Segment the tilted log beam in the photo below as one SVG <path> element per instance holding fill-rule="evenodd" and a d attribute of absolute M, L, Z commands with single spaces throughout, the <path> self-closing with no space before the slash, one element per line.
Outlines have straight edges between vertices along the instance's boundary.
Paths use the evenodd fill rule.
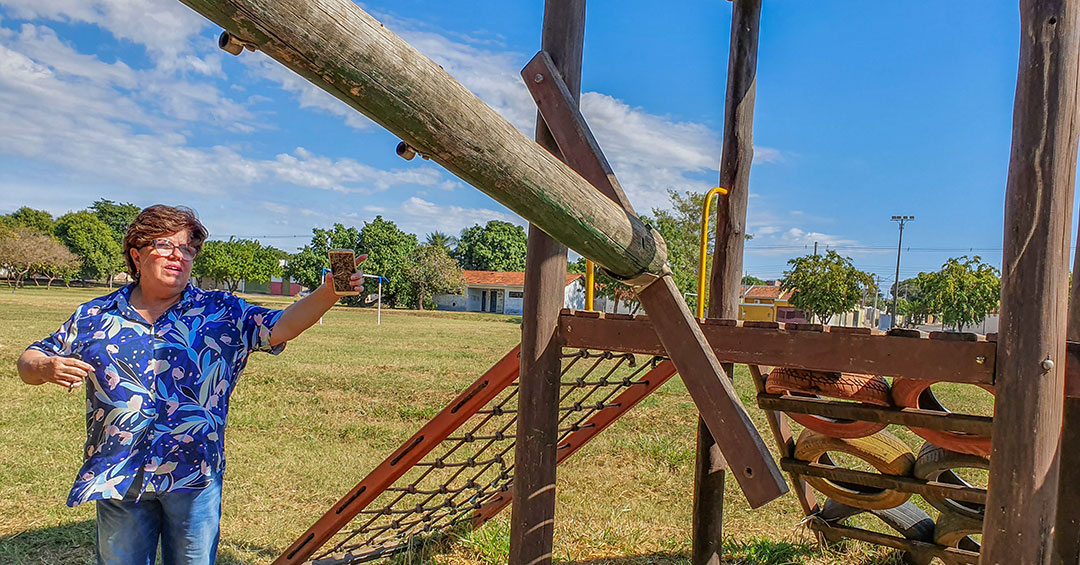
<path fill-rule="evenodd" d="M 661 273 L 666 263 L 667 249 L 660 235 L 600 193 L 577 173 L 519 131 L 436 64 L 348 0 L 180 0 L 188 6 L 365 115 L 466 182 L 478 188 L 564 244 L 618 276 L 630 279 L 644 273 Z"/>

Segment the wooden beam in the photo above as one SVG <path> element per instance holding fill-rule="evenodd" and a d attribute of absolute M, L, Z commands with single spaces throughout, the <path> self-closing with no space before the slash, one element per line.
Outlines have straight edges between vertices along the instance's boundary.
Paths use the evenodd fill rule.
<path fill-rule="evenodd" d="M 734 470 L 734 475 L 751 507 L 756 508 L 786 493 L 787 486 L 776 464 L 741 403 L 729 379 L 723 376 L 719 363 L 669 274 L 636 292 L 639 300 L 650 316 L 653 328 L 678 371 L 699 411 L 723 454 Z"/>
<path fill-rule="evenodd" d="M 920 562 L 924 562 L 931 557 L 937 557 L 947 564 L 969 564 L 973 565 L 979 562 L 979 554 L 974 552 L 908 539 L 863 529 L 840 525 L 831 525 L 820 519 L 814 519 L 807 523 L 812 530 L 822 533 L 829 540 L 834 542 L 847 538 L 901 550 L 920 557 Z"/>
<path fill-rule="evenodd" d="M 757 396 L 758 406 L 764 409 L 793 413 L 810 414 L 832 418 L 884 423 L 988 436 L 992 433 L 993 418 L 989 417 L 963 414 L 945 413 L 913 408 L 887 407 L 818 398 L 810 398 L 762 393 Z"/>
<path fill-rule="evenodd" d="M 1066 366 L 1066 397 L 1063 404 L 1063 423 L 1060 443 L 1058 451 L 1060 477 L 1057 496 L 1058 500 L 1052 562 L 1057 563 L 1080 564 L 1080 487 L 1080 435 L 1080 378 L 1075 378 L 1071 369 L 1080 365 L 1080 330 L 1080 278 L 1077 283 L 1071 284 L 1067 325 L 1067 350 L 1068 360 Z M 1074 239 L 1078 242 L 1073 261 L 1073 275 L 1080 275 L 1077 269 L 1080 264 L 1080 230 Z M 1075 140 L 1079 133 L 1074 129 L 1072 135 Z"/>
<path fill-rule="evenodd" d="M 1066 350 L 1068 255 L 1077 154 L 1078 70 L 1080 63 L 1080 0 L 1022 0 L 1019 69 L 1014 106 L 1012 146 L 1006 190 L 1002 290 L 998 339 L 998 370 L 992 454 L 981 563 L 1040 565 L 1054 562 L 1052 552 L 1059 486 L 1058 447 L 1061 434 Z"/>
<path fill-rule="evenodd" d="M 785 414 L 783 412 L 765 409 L 765 416 L 781 458 L 794 458 L 795 440 Z M 820 509 L 814 493 L 810 486 L 798 474 L 788 473 L 797 499 L 804 512 L 804 515 L 809 516 Z M 765 393 L 765 378 L 761 367 L 750 364 L 749 369 L 760 401 L 761 395 Z"/>
<path fill-rule="evenodd" d="M 466 182 L 483 191 L 559 241 L 623 278 L 664 271 L 667 251 L 661 236 L 602 194 L 564 163 L 521 133 L 438 66 L 349 0 L 180 0 L 227 30 L 364 114 Z"/>
<path fill-rule="evenodd" d="M 813 462 L 807 462 L 792 458 L 785 458 L 780 461 L 782 469 L 794 474 L 824 478 L 832 482 L 853 484 L 876 488 L 893 490 L 901 492 L 940 497 L 967 503 L 986 504 L 987 490 L 979 488 L 924 480 L 918 478 L 861 471 Z"/>
<path fill-rule="evenodd" d="M 894 376 L 979 384 L 993 384 L 996 347 L 992 342 L 964 342 L 851 333 L 795 331 L 777 328 L 746 327 L 732 320 L 706 320 L 701 329 L 718 359 L 722 362 Z M 620 317 L 561 315 L 559 323 L 568 347 L 589 348 L 657 355 L 667 354 L 663 344 L 655 335 L 651 318 L 624 319 Z"/>
<path fill-rule="evenodd" d="M 559 402 L 562 350 L 557 331 L 557 319 L 564 300 L 567 265 L 567 248 L 535 225 L 530 223 L 528 236 L 523 308 L 521 370 L 515 456 L 509 563 L 513 565 L 544 565 L 552 562 L 555 508 Z M 565 78 L 566 94 L 576 100 L 579 95 L 585 20 L 585 0 L 546 0 L 542 31 L 542 49 L 552 57 L 557 72 Z M 536 141 L 553 154 L 558 155 L 559 149 L 550 130 L 538 114 L 536 122 Z"/>
<path fill-rule="evenodd" d="M 753 118 L 756 89 L 755 85 L 761 0 L 735 0 L 732 4 L 732 13 L 719 186 L 728 189 L 728 195 L 720 196 L 716 211 L 716 234 L 708 316 L 714 318 L 737 318 L 741 286 L 744 237 L 748 197 L 750 169 L 753 157 Z M 699 420 L 695 472 L 692 547 L 691 562 L 695 565 L 717 565 L 721 562 L 723 530 L 723 503 L 725 476 L 725 463 L 707 426 Z M 723 365 L 727 378 L 733 377 L 733 365 Z M 705 302 L 705 295 L 697 298 Z"/>
<path fill-rule="evenodd" d="M 577 93 L 571 91 L 556 67 L 549 53 L 540 50 L 523 69 L 521 74 L 547 127 L 557 144 L 563 160 L 607 197 L 632 213 L 636 213 L 579 110 Z"/>

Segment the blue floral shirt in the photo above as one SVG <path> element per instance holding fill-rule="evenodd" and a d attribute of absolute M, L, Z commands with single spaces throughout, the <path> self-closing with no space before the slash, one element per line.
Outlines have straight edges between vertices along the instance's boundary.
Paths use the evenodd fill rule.
<path fill-rule="evenodd" d="M 78 357 L 96 368 L 85 381 L 87 438 L 84 448 L 84 460 L 68 499 L 69 507 L 91 500 L 122 499 L 142 469 L 144 476 L 139 496 L 147 490 L 162 492 L 204 488 L 215 474 L 224 471 L 224 438 L 229 398 L 252 350 L 279 354 L 286 344 L 269 347 L 270 332 L 282 311 L 254 306 L 227 292 L 201 290 L 189 284 L 178 302 L 151 325 L 128 303 L 134 284 L 84 304 L 51 336 L 30 346 L 49 355 Z"/>

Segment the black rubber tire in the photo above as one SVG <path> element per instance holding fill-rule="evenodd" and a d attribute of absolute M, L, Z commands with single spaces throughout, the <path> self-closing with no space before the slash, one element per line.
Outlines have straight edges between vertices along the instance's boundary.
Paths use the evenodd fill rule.
<path fill-rule="evenodd" d="M 869 511 L 847 505 L 828 498 L 818 516 L 830 523 L 837 523 L 864 512 L 869 512 L 876 516 L 891 528 L 907 539 L 929 543 L 934 543 L 935 524 L 932 518 L 925 512 L 909 501 L 896 507 L 883 510 L 875 510 Z M 920 556 L 910 553 L 905 553 L 904 562 L 910 565 L 929 565 L 933 559 L 929 556 Z"/>
<path fill-rule="evenodd" d="M 967 468 L 989 470 L 989 459 L 981 456 L 954 452 L 926 441 L 921 448 L 913 470 L 914 476 L 921 479 L 966 486 L 972 486 L 951 471 L 957 468 Z M 982 523 L 986 507 L 982 504 L 955 501 L 944 497 L 924 496 L 926 501 L 941 512 L 956 514 Z"/>

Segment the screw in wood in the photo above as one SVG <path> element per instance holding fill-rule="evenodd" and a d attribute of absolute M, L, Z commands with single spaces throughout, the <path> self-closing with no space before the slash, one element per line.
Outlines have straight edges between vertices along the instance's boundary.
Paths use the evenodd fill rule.
<path fill-rule="evenodd" d="M 539 73 L 537 73 L 534 77 L 534 82 L 537 83 L 542 83 L 544 79 L 543 75 Z"/>

